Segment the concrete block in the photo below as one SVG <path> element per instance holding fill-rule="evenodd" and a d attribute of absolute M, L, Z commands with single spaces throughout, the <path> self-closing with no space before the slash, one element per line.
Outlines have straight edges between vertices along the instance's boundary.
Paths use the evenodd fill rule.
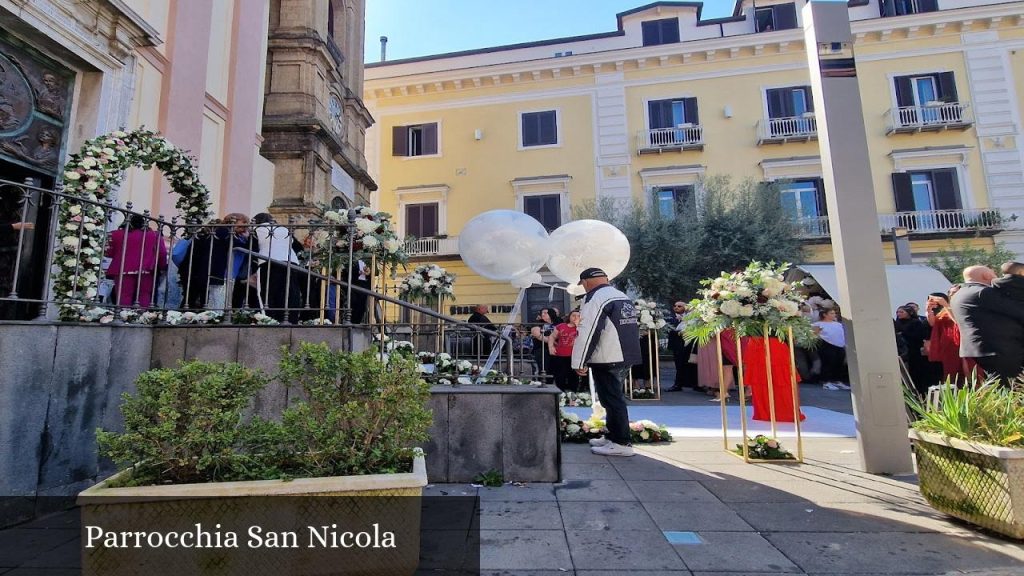
<path fill-rule="evenodd" d="M 107 373 L 107 388 L 95 392 L 105 395 L 99 426 L 106 430 L 123 431 L 123 418 L 120 411 L 123 393 L 134 393 L 136 389 L 136 380 L 142 373 L 150 369 L 154 329 L 146 326 L 119 326 L 109 328 L 111 345 Z M 104 458 L 98 458 L 97 465 L 98 478 L 106 477 L 115 471 L 114 463 Z"/>
<path fill-rule="evenodd" d="M 38 477 L 38 459 L 42 451 L 50 397 L 48 385 L 52 371 L 57 337 L 57 326 L 0 325 L 0 415 L 0 477 L 0 496 L 35 496 Z"/>
<path fill-rule="evenodd" d="M 518 574 L 525 569 L 538 569 L 559 570 L 565 572 L 571 571 L 574 567 L 563 530 L 482 530 L 480 534 L 481 542 L 480 567 L 485 570 L 508 570 Z"/>
<path fill-rule="evenodd" d="M 328 326 L 326 327 L 296 327 L 292 328 L 292 350 L 297 350 L 302 342 L 308 342 L 316 344 L 325 343 L 332 349 L 336 349 L 347 350 L 349 331 L 347 328 L 336 326 Z"/>
<path fill-rule="evenodd" d="M 351 350 L 354 352 L 360 352 L 369 349 L 373 340 L 373 330 L 365 327 L 352 327 L 350 330 L 350 334 Z"/>
<path fill-rule="evenodd" d="M 186 358 L 206 361 L 223 362 L 237 362 L 239 328 L 233 327 L 190 327 L 180 329 L 186 331 Z"/>
<path fill-rule="evenodd" d="M 106 326 L 67 325 L 58 327 L 56 352 L 49 387 L 51 396 L 46 420 L 47 430 L 44 441 L 39 484 L 39 491 L 75 484 L 95 478 L 99 472 L 94 430 L 101 425 L 103 417 L 111 400 L 108 394 L 108 370 L 111 364 L 111 328 Z"/>
<path fill-rule="evenodd" d="M 593 531 L 567 530 L 565 534 L 567 539 L 574 566 L 578 569 L 598 569 L 613 570 L 619 573 L 631 573 L 635 571 L 674 570 L 686 570 L 686 566 L 660 531 L 629 531 L 628 546 L 622 546 L 622 532 L 617 528 L 610 531 Z"/>
<path fill-rule="evenodd" d="M 245 367 L 262 370 L 272 379 L 277 372 L 283 349 L 289 348 L 291 343 L 291 329 L 287 327 L 244 327 L 239 329 L 237 362 Z M 257 396 L 253 409 L 253 413 L 271 420 L 279 416 L 287 404 L 287 391 L 284 385 L 276 381 L 270 381 L 267 385 Z"/>
<path fill-rule="evenodd" d="M 171 327 L 156 327 L 152 329 L 152 356 L 149 368 L 157 369 L 164 368 L 175 368 L 179 362 L 185 359 L 185 353 L 187 329 Z"/>
<path fill-rule="evenodd" d="M 676 551 L 691 570 L 734 572 L 762 572 L 777 573 L 794 572 L 801 573 L 801 569 L 791 561 L 795 556 L 791 554 L 780 552 L 781 547 L 771 543 L 759 534 L 751 532 L 714 532 L 707 531 L 698 533 L 703 543 L 699 545 L 679 545 L 674 547 Z M 844 541 L 843 549 L 857 550 L 854 555 L 860 558 L 869 555 L 864 552 L 873 548 L 854 547 L 851 542 Z M 894 555 L 886 555 L 887 566 L 877 572 L 892 574 Z M 827 548 L 823 546 L 815 549 L 815 555 L 822 555 Z M 867 571 L 867 567 L 862 564 L 856 566 Z M 800 562 L 800 566 L 806 569 L 807 565 Z M 901 559 L 899 564 L 904 564 L 905 559 Z M 736 550 L 742 550 L 743 554 L 738 554 Z"/>
<path fill-rule="evenodd" d="M 448 482 L 470 482 L 477 474 L 492 469 L 503 471 L 501 411 L 502 401 L 500 394 L 453 393 L 449 396 L 448 463 Z"/>
<path fill-rule="evenodd" d="M 424 449 L 428 478 L 431 483 L 441 483 L 448 482 L 448 457 L 449 448 L 448 444 L 449 424 L 449 394 L 442 392 L 432 392 L 429 403 L 429 407 L 433 415 L 432 424 L 428 431 L 429 439 L 420 446 Z"/>
<path fill-rule="evenodd" d="M 504 476 L 506 481 L 537 482 L 557 482 L 560 478 L 560 441 L 558 435 L 558 393 L 537 390 L 530 394 L 503 394 L 501 416 Z"/>

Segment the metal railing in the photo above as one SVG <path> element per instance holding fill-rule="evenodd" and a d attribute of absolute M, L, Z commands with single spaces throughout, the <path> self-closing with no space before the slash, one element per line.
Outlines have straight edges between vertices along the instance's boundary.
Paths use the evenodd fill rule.
<path fill-rule="evenodd" d="M 498 344 L 497 365 L 511 371 L 516 365 L 512 338 L 373 289 L 374 279 L 386 277 L 385 265 L 373 259 L 361 262 L 353 251 L 356 226 L 350 222 L 290 222 L 283 226 L 261 215 L 252 221 L 243 214 L 230 214 L 210 223 L 195 224 L 114 205 L 69 196 L 63 192 L 0 179 L 0 321 L 27 321 L 60 318 L 73 321 L 134 324 L 337 325 L 368 325 L 382 342 L 399 335 L 400 324 L 387 317 L 388 308 L 418 315 L 425 324 L 446 325 L 456 333 Z M 59 223 L 61 208 L 76 206 L 72 214 L 95 214 L 95 225 L 81 218 Z M 51 274 L 61 268 L 71 283 L 57 294 Z M 89 246 L 98 224 L 102 240 L 98 250 Z M 313 250 L 313 239 L 332 238 Z"/>
<path fill-rule="evenodd" d="M 909 232 L 919 234 L 961 232 L 971 232 L 981 230 L 997 231 L 1003 229 L 1005 221 L 1000 211 L 992 209 L 959 209 L 955 210 L 943 210 L 900 212 L 891 214 L 879 214 L 879 228 L 881 233 L 888 233 L 894 228 L 906 228 Z M 830 236 L 830 230 L 828 216 L 797 218 L 793 220 L 799 238 L 822 238 Z"/>
<path fill-rule="evenodd" d="M 812 112 L 802 116 L 774 118 L 768 118 L 757 121 L 757 132 L 758 144 L 770 142 L 783 142 L 791 140 L 804 141 L 817 137 L 817 129 L 816 120 Z"/>
<path fill-rule="evenodd" d="M 651 151 L 664 149 L 693 148 L 703 147 L 704 143 L 702 125 L 682 125 L 674 128 L 663 128 L 640 130 L 637 135 L 637 151 Z"/>
<path fill-rule="evenodd" d="M 939 130 L 954 127 L 967 127 L 973 123 L 970 114 L 969 104 L 965 102 L 935 102 L 920 106 L 908 106 L 889 109 L 888 114 L 890 120 L 889 133 L 910 131 Z"/>
<path fill-rule="evenodd" d="M 828 216 L 820 216 L 816 217 L 810 217 L 798 218 L 793 220 L 798 238 L 821 238 L 830 236 L 830 228 Z"/>
<path fill-rule="evenodd" d="M 454 237 L 434 238 L 418 238 L 405 242 L 405 250 L 408 255 L 412 257 L 427 256 L 450 255 L 458 254 L 458 236 Z"/>

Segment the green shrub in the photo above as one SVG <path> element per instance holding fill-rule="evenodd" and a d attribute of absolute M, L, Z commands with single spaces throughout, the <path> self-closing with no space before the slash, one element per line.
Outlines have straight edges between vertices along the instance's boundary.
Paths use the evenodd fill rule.
<path fill-rule="evenodd" d="M 131 476 L 130 485 L 169 484 L 211 481 L 227 481 L 241 479 L 260 466 L 245 449 L 249 435 L 249 426 L 243 422 L 243 413 L 256 393 L 265 385 L 267 377 L 259 371 L 247 369 L 237 364 L 192 361 L 182 364 L 179 368 L 151 370 L 138 376 L 136 395 L 123 394 L 121 409 L 125 426 L 123 434 L 98 430 L 97 441 L 101 453 L 115 461 L 121 469 L 137 464 Z"/>
<path fill-rule="evenodd" d="M 188 362 L 175 369 L 150 370 L 137 379 L 137 395 L 124 394 L 121 410 L 126 425 L 123 433 L 96 431 L 100 453 L 114 460 L 121 470 L 135 466 L 121 486 L 258 480 L 286 478 L 410 472 L 414 445 L 426 439 L 432 417 L 426 406 L 430 387 L 420 378 L 416 361 L 393 355 L 385 365 L 373 352 L 357 353 L 330 350 L 326 345 L 303 344 L 296 353 L 285 352 L 277 379 L 296 389 L 301 399 L 288 406 L 278 421 L 244 417 L 256 396 L 269 380 L 264 373 L 232 363 Z"/>
<path fill-rule="evenodd" d="M 995 377 L 980 383 L 972 377 L 965 385 L 958 386 L 948 381 L 941 386 L 937 406 L 928 406 L 912 394 L 907 394 L 907 402 L 912 410 L 920 419 L 912 424 L 914 429 L 959 439 L 1006 447 L 1024 447 L 1024 391 L 1018 386 L 1013 387 L 1000 385 Z"/>

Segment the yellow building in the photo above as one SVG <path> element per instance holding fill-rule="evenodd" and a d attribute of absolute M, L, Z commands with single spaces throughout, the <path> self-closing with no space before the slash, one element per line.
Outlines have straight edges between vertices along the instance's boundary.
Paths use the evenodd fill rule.
<path fill-rule="evenodd" d="M 457 237 L 464 223 L 483 211 L 502 208 L 526 211 L 552 229 L 569 220 L 573 205 L 594 198 L 624 198 L 645 201 L 665 210 L 687 210 L 701 195 L 697 182 L 704 175 L 730 174 L 734 178 L 784 182 L 783 201 L 810 245 L 811 262 L 832 261 L 821 179 L 822 174 L 799 2 L 739 0 L 731 17 L 702 21 L 699 2 L 658 2 L 618 14 L 616 31 L 373 64 L 366 68 L 364 100 L 378 124 L 367 133 L 366 152 L 371 175 L 379 184 L 375 207 L 395 214 L 402 233 L 423 239 L 410 246 L 419 257 L 440 262 L 458 274 L 458 304 L 509 305 L 515 289 L 476 277 L 457 258 Z M 955 237 L 990 246 L 993 237 L 1024 254 L 1024 231 L 995 215 L 1024 217 L 1024 142 L 1020 139 L 1024 80 L 1024 2 L 993 3 L 982 0 L 850 0 L 850 9 L 879 220 L 889 257 L 894 253 L 887 232 L 898 226 L 909 229 L 915 260 L 924 260 Z M 535 302 L 547 302 L 548 289 L 536 289 Z"/>

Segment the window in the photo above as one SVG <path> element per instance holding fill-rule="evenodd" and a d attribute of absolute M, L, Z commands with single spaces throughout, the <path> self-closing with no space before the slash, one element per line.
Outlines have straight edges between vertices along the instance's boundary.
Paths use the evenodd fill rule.
<path fill-rule="evenodd" d="M 678 43 L 680 40 L 678 18 L 669 18 L 642 22 L 642 28 L 643 46 L 659 45 L 663 44 Z"/>
<path fill-rule="evenodd" d="M 894 81 L 897 104 L 899 108 L 899 121 L 901 125 L 930 124 L 957 122 L 962 120 L 962 107 L 955 105 L 949 107 L 942 104 L 956 104 L 958 100 L 955 79 L 953 72 L 938 73 L 895 77 Z"/>
<path fill-rule="evenodd" d="M 405 235 L 419 238 L 426 238 L 438 236 L 438 203 L 426 203 L 424 204 L 410 204 L 405 206 Z"/>
<path fill-rule="evenodd" d="M 768 124 L 769 130 L 769 135 L 775 137 L 791 135 L 812 134 L 816 132 L 816 124 L 813 115 L 814 108 L 810 86 L 800 86 L 766 90 L 766 95 L 769 118 Z"/>
<path fill-rule="evenodd" d="M 817 219 L 818 217 L 827 215 L 827 211 L 824 196 L 824 188 L 822 178 L 802 179 L 789 182 L 782 182 L 779 188 L 781 200 L 784 210 L 788 216 L 795 220 Z"/>
<path fill-rule="evenodd" d="M 409 157 L 438 155 L 438 123 L 424 124 L 393 127 L 393 156 L 405 156 Z"/>
<path fill-rule="evenodd" d="M 755 9 L 755 28 L 756 32 L 768 32 L 776 30 L 780 30 L 793 29 L 797 27 L 796 11 L 795 4 L 790 3 L 758 8 Z"/>
<path fill-rule="evenodd" d="M 938 11 L 937 0 L 881 0 L 880 5 L 880 15 L 884 17 Z"/>
<path fill-rule="evenodd" d="M 678 217 L 696 216 L 696 199 L 694 186 L 689 185 L 685 186 L 676 186 L 658 187 L 654 189 L 654 198 L 658 213 L 662 218 L 671 219 Z"/>
<path fill-rule="evenodd" d="M 649 129 L 676 128 L 686 124 L 699 125 L 697 98 L 684 98 L 648 101 L 649 123 Z"/>
<path fill-rule="evenodd" d="M 965 225 L 963 214 L 958 211 L 963 207 L 960 193 L 957 170 L 952 168 L 892 173 L 892 177 L 897 213 L 912 213 L 899 217 L 899 224 L 913 230 L 937 230 L 961 228 Z"/>
<path fill-rule="evenodd" d="M 555 110 L 549 111 L 521 113 L 521 134 L 523 147 L 554 145 L 558 144 L 557 125 L 557 115 Z"/>
<path fill-rule="evenodd" d="M 553 231 L 561 225 L 561 196 L 558 194 L 547 194 L 543 195 L 538 195 L 524 196 L 523 203 L 524 212 L 529 215 L 541 223 L 548 232 Z"/>

